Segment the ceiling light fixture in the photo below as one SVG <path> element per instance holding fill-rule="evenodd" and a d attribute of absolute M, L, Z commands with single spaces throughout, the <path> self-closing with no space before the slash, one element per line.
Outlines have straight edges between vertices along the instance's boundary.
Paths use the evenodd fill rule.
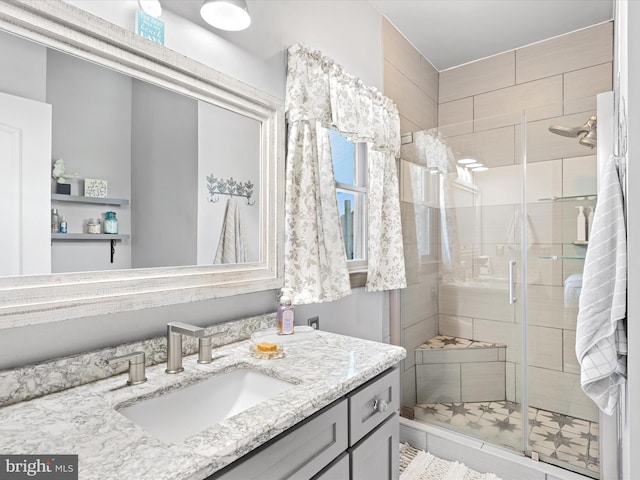
<path fill-rule="evenodd" d="M 467 164 L 464 166 L 469 169 L 473 169 L 484 166 L 482 165 L 484 164 L 477 162 L 469 164 Z"/>
<path fill-rule="evenodd" d="M 153 17 L 157 18 L 161 16 L 162 12 L 162 7 L 159 0 L 138 0 L 139 8 L 145 13 Z"/>
<path fill-rule="evenodd" d="M 481 166 L 480 167 L 472 168 L 472 172 L 480 172 L 487 171 L 489 167 Z"/>
<path fill-rule="evenodd" d="M 216 28 L 229 31 L 238 31 L 246 29 L 251 24 L 251 19 L 246 2 L 245 0 L 204 0 L 200 10 L 202 18 L 209 24 Z"/>
<path fill-rule="evenodd" d="M 457 163 L 461 165 L 465 165 L 472 164 L 477 162 L 477 160 L 470 158 L 463 158 L 457 161 Z"/>

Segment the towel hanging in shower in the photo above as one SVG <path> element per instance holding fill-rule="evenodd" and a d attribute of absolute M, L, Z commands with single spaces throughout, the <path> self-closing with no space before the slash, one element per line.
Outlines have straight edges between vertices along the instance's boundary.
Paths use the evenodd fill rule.
<path fill-rule="evenodd" d="M 576 336 L 576 354 L 581 367 L 581 381 L 582 389 L 604 413 L 611 415 L 617 403 L 620 384 L 625 383 L 626 367 L 626 333 L 624 327 L 626 312 L 627 266 L 626 232 L 622 191 L 615 158 L 611 158 L 606 165 L 600 190 L 585 261 L 582 289 L 580 294 Z"/>

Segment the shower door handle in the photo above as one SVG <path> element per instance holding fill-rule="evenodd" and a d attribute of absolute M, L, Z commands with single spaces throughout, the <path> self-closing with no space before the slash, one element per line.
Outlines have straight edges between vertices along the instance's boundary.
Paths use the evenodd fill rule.
<path fill-rule="evenodd" d="M 515 295 L 515 271 L 516 263 L 514 260 L 510 260 L 508 264 L 508 272 L 509 294 L 509 303 L 512 305 L 516 303 L 517 299 Z"/>

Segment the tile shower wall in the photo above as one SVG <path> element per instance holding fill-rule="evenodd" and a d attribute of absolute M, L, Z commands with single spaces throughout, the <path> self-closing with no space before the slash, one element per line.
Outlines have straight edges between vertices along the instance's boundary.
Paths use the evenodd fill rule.
<path fill-rule="evenodd" d="M 550 134 L 547 126 L 554 124 L 573 126 L 583 124 L 596 110 L 596 93 L 612 90 L 613 27 L 610 22 L 439 73 L 439 129 L 456 152 L 472 155 L 491 168 L 486 174 L 476 174 L 476 183 L 482 192 L 480 211 L 480 237 L 460 227 L 460 243 L 477 255 L 491 256 L 494 278 L 505 278 L 507 261 L 512 258 L 519 260 L 518 235 L 509 226 L 519 214 L 520 186 L 521 111 L 526 109 L 527 119 L 526 135 L 528 168 L 527 199 L 531 235 L 528 241 L 528 273 L 529 401 L 531 406 L 596 421 L 597 410 L 581 391 L 574 349 L 577 302 L 572 282 L 582 270 L 584 262 L 579 260 L 549 260 L 551 256 L 584 257 L 585 246 L 575 246 L 577 205 L 593 206 L 593 201 L 549 202 L 540 199 L 595 194 L 596 157 L 594 152 L 572 139 Z M 519 376 L 521 317 L 519 309 L 504 304 L 504 289 L 465 287 L 442 284 L 439 289 L 439 333 L 485 341 L 505 343 L 507 347 L 507 400 L 519 401 Z M 473 278 L 472 265 L 466 278 Z M 469 213 L 460 208 L 459 217 Z M 512 191 L 504 185 L 516 185 Z"/>
<path fill-rule="evenodd" d="M 400 168 L 401 182 L 401 207 L 408 288 L 401 290 L 401 343 L 410 353 L 426 340 L 438 334 L 438 263 L 431 238 L 437 230 L 437 217 L 434 213 L 434 204 L 429 200 L 433 192 L 423 161 L 413 158 L 406 158 L 403 152 Z M 383 18 L 382 31 L 384 62 L 384 94 L 395 101 L 400 113 L 401 130 L 403 134 L 437 127 L 439 73 L 387 20 Z M 415 369 L 415 355 L 409 354 L 403 363 L 402 384 L 402 405 L 413 406 L 416 402 Z"/>

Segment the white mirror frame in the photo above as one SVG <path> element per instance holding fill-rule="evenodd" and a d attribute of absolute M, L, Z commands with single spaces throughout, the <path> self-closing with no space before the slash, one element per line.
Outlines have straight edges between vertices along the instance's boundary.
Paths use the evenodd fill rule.
<path fill-rule="evenodd" d="M 136 269 L 112 271 L 6 277 L 0 278 L 0 329 L 9 328 L 216 298 L 272 289 L 281 287 L 283 275 L 282 257 L 284 210 L 284 114 L 282 101 L 209 67 L 147 40 L 133 33 L 62 1 L 13 0 L 0 2 L 0 29 L 158 85 L 222 107 L 257 120 L 262 123 L 261 134 L 260 196 L 257 200 L 260 208 L 260 262 L 243 264 Z"/>

